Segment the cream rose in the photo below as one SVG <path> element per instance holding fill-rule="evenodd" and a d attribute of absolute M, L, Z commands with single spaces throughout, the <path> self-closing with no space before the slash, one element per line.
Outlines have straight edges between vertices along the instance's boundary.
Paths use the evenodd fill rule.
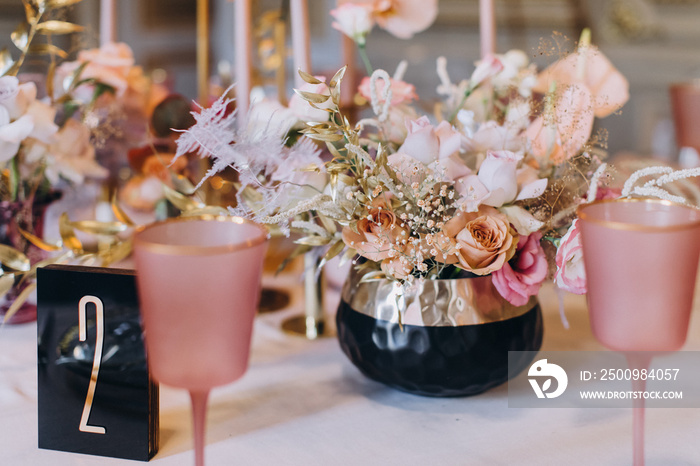
<path fill-rule="evenodd" d="M 447 236 L 455 239 L 457 252 L 458 263 L 464 269 L 478 275 L 486 275 L 502 268 L 505 262 L 513 256 L 517 245 L 512 233 L 506 216 L 494 208 L 482 205 L 477 212 L 471 213 L 461 212 L 445 225 L 444 232 Z"/>

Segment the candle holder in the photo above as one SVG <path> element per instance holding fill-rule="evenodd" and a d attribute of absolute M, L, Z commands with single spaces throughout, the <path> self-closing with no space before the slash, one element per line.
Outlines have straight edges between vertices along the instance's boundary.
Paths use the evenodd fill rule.
<path fill-rule="evenodd" d="M 303 336 L 310 340 L 315 340 L 319 338 L 334 336 L 333 330 L 328 327 L 323 309 L 323 299 L 325 284 L 323 271 L 318 269 L 320 261 L 320 257 L 312 251 L 304 255 L 304 285 L 305 311 L 303 315 L 296 316 L 289 318 L 282 323 L 282 329 L 287 333 L 294 335 Z"/>

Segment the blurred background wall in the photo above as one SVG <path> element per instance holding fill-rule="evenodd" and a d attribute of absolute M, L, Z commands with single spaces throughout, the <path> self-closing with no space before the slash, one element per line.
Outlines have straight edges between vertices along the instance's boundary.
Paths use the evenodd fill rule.
<path fill-rule="evenodd" d="M 496 0 L 499 52 L 514 48 L 524 50 L 540 67 L 555 60 L 561 51 L 570 51 L 583 28 L 591 27 L 593 40 L 629 79 L 631 98 L 621 113 L 603 120 L 601 125 L 609 131 L 609 152 L 614 154 L 624 151 L 674 160 L 677 155 L 668 87 L 673 83 L 700 78 L 700 0 Z M 369 56 L 374 66 L 384 68 L 391 73 L 403 57 L 410 63 L 404 80 L 414 83 L 421 98 L 427 103 L 436 97 L 435 59 L 442 54 L 448 59 L 448 69 L 454 81 L 468 77 L 479 54 L 478 27 L 478 0 L 439 0 L 440 14 L 431 28 L 409 40 L 397 39 L 376 28 L 368 38 Z M 118 39 L 131 45 L 137 62 L 167 81 L 176 91 L 192 98 L 196 97 L 195 40 L 196 0 L 118 0 Z M 332 28 L 328 13 L 337 0 L 309 0 L 313 73 L 330 75 L 342 65 L 340 33 Z M 211 37 L 212 71 L 236 72 L 226 64 L 233 63 L 233 2 L 226 0 L 211 0 Z M 87 26 L 80 45 L 98 46 L 99 0 L 85 0 L 69 13 L 73 20 Z M 10 44 L 9 35 L 23 15 L 20 0 L 0 0 L 0 47 Z M 283 0 L 260 0 L 253 2 L 253 18 L 261 19 L 266 12 L 285 9 Z M 289 85 L 291 91 L 291 60 L 287 60 Z"/>

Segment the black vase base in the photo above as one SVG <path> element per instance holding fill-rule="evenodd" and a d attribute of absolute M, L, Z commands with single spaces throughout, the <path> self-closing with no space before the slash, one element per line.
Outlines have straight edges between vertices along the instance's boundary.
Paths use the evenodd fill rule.
<path fill-rule="evenodd" d="M 336 317 L 338 338 L 343 351 L 357 368 L 366 376 L 396 389 L 421 396 L 444 397 L 472 396 L 502 384 L 522 371 L 532 362 L 532 357 L 525 357 L 508 370 L 508 351 L 539 351 L 543 335 L 542 313 L 539 304 L 520 316 L 502 321 L 474 325 L 431 327 L 405 325 L 377 319 L 353 310 L 345 301 L 341 300 Z"/>

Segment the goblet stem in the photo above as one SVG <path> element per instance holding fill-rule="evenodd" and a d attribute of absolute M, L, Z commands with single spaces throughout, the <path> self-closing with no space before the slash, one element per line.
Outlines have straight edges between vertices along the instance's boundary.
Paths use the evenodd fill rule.
<path fill-rule="evenodd" d="M 644 466 L 644 438 L 645 402 L 643 397 L 633 398 L 633 466 Z M 652 357 L 645 354 L 633 353 L 628 353 L 626 356 L 628 364 L 631 370 L 637 369 L 640 375 L 643 369 L 648 371 Z M 645 391 L 647 381 L 640 376 L 637 380 L 632 379 L 632 389 L 636 392 L 641 392 Z"/>
<path fill-rule="evenodd" d="M 209 391 L 190 391 L 193 419 L 194 440 L 195 462 L 195 466 L 204 466 L 205 429 L 207 404 L 209 393 Z"/>

